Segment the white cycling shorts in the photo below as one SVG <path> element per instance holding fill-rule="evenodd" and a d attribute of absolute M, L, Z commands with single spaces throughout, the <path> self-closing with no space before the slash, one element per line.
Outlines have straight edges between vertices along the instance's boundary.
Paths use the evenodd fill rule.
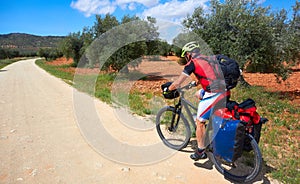
<path fill-rule="evenodd" d="M 197 114 L 197 119 L 202 122 L 204 122 L 210 118 L 212 107 L 224 97 L 223 93 L 215 93 L 205 92 L 205 93 L 202 100 L 199 102 Z"/>

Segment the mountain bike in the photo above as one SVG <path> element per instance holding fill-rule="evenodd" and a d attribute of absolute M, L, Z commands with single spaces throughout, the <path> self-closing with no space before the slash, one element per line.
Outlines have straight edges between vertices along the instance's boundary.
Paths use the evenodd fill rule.
<path fill-rule="evenodd" d="M 210 142 L 206 144 L 206 152 L 209 158 L 215 166 L 215 167 L 226 179 L 237 182 L 249 182 L 254 180 L 259 174 L 262 168 L 262 156 L 258 145 L 251 131 L 254 125 L 249 125 L 245 124 L 244 139 L 245 145 L 247 142 L 247 149 L 243 149 L 239 157 L 233 161 L 232 160 L 228 160 L 218 154 L 216 148 L 217 140 L 215 139 L 217 131 L 213 130 L 215 124 L 224 126 L 224 123 L 218 124 L 214 118 L 210 118 L 209 122 L 206 126 L 206 139 L 210 141 Z M 192 134 L 192 130 L 196 130 L 196 125 L 194 116 L 192 112 L 198 109 L 189 101 L 184 96 L 186 90 L 196 86 L 194 81 L 176 90 L 180 95 L 177 95 L 174 99 L 179 96 L 178 102 L 173 106 L 165 106 L 159 110 L 156 116 L 156 129 L 160 138 L 166 146 L 176 150 L 181 150 L 186 147 L 190 141 Z M 262 118 L 263 123 L 267 121 L 267 118 Z M 207 138 L 209 134 L 212 137 Z"/>

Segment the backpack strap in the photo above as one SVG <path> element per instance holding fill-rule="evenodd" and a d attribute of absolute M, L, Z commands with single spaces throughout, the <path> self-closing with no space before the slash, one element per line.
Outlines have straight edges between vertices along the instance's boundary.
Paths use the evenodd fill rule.
<path fill-rule="evenodd" d="M 222 78 L 222 74 L 221 69 L 219 65 L 218 59 L 219 59 L 218 55 L 214 55 L 216 56 L 211 56 L 207 58 L 199 56 L 198 58 L 199 58 L 206 61 L 210 64 L 213 69 L 216 76 L 216 78 L 220 79 Z M 211 80 L 213 79 L 208 79 Z"/>
<path fill-rule="evenodd" d="M 199 55 L 197 55 L 193 58 L 191 59 L 200 59 L 205 61 L 210 64 L 210 65 L 214 71 L 215 74 L 215 71 L 213 65 L 212 67 L 210 60 L 207 58 L 203 57 Z M 203 75 L 197 74 L 196 74 L 198 78 L 201 78 L 211 81 L 215 80 L 213 79 Z M 195 67 L 198 67 L 199 65 L 199 64 L 195 62 L 199 62 L 194 60 L 193 60 Z"/>

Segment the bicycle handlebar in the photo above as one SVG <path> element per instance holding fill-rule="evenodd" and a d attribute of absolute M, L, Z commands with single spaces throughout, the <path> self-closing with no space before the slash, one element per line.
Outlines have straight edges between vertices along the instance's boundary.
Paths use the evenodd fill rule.
<path fill-rule="evenodd" d="M 197 86 L 197 83 L 195 81 L 191 81 L 190 83 L 182 87 L 177 89 L 179 91 L 186 89 L 190 89 Z"/>

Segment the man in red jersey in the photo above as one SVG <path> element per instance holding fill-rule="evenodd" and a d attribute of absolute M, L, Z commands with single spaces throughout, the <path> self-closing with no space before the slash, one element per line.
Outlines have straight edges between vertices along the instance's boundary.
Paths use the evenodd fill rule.
<path fill-rule="evenodd" d="M 189 42 L 182 48 L 182 52 L 181 57 L 185 58 L 187 62 L 182 73 L 177 80 L 176 80 L 165 90 L 169 91 L 176 90 L 180 85 L 182 83 L 193 73 L 194 73 L 198 80 L 198 84 L 200 84 L 202 88 L 198 93 L 197 96 L 201 98 L 198 106 L 196 122 L 197 126 L 196 131 L 196 136 L 198 147 L 194 154 L 190 156 L 194 161 L 207 158 L 205 151 L 205 142 L 204 144 L 205 136 L 205 124 L 207 120 L 209 120 L 212 108 L 221 100 L 225 98 L 230 96 L 230 91 L 226 91 L 225 83 L 224 79 L 220 79 L 216 76 L 216 72 L 221 69 L 217 68 L 219 67 L 214 68 L 209 62 L 209 60 L 214 59 L 213 56 L 208 57 L 200 54 L 200 49 L 199 45 L 195 42 Z"/>

